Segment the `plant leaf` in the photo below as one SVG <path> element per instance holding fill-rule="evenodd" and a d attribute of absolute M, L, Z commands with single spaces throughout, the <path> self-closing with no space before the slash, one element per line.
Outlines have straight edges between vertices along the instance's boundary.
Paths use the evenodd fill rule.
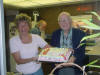
<path fill-rule="evenodd" d="M 83 19 L 82 20 L 83 22 L 87 24 L 88 25 L 80 26 L 81 27 L 82 27 L 95 30 L 100 30 L 100 26 L 97 25 L 87 20 Z"/>
<path fill-rule="evenodd" d="M 79 42 L 81 42 L 88 39 L 93 38 L 100 36 L 100 33 L 95 33 L 97 34 L 93 34 L 88 36 L 83 37 L 81 41 Z"/>
<path fill-rule="evenodd" d="M 97 44 L 95 43 L 86 43 L 86 45 L 90 45 L 93 46 Z"/>
<path fill-rule="evenodd" d="M 100 16 L 95 12 L 89 12 L 94 15 L 99 19 L 97 20 L 100 20 Z"/>
<path fill-rule="evenodd" d="M 87 26 L 83 25 L 85 26 L 79 26 L 81 27 L 90 29 L 95 30 L 100 30 L 100 27 L 96 27 L 85 25 Z"/>
<path fill-rule="evenodd" d="M 91 67 L 100 68 L 100 66 L 98 65 L 88 65 L 88 67 Z"/>
<path fill-rule="evenodd" d="M 81 46 L 85 45 L 87 43 L 80 43 L 77 47 L 76 49 L 80 47 Z"/>
<path fill-rule="evenodd" d="M 93 61 L 86 65 L 87 66 L 97 63 L 99 60 L 97 59 Z"/>

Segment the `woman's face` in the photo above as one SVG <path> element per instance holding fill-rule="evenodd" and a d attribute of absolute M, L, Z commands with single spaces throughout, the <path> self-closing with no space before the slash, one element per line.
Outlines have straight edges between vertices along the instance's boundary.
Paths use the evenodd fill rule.
<path fill-rule="evenodd" d="M 28 34 L 29 30 L 29 26 L 27 22 L 26 21 L 22 21 L 18 23 L 18 28 L 19 32 L 21 35 L 25 35 Z"/>
<path fill-rule="evenodd" d="M 47 24 L 45 21 L 43 21 L 40 26 L 40 30 L 41 30 L 45 31 Z"/>
<path fill-rule="evenodd" d="M 61 29 L 65 30 L 69 30 L 71 26 L 71 22 L 70 18 L 65 14 L 61 14 L 63 15 L 59 16 L 59 21 L 58 22 L 61 28 Z"/>

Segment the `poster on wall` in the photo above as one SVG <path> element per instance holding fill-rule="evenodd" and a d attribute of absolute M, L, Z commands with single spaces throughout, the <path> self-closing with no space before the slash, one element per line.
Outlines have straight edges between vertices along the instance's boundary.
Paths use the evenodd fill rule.
<path fill-rule="evenodd" d="M 17 35 L 18 33 L 18 31 L 14 22 L 10 22 L 9 25 L 9 36 L 10 38 Z"/>

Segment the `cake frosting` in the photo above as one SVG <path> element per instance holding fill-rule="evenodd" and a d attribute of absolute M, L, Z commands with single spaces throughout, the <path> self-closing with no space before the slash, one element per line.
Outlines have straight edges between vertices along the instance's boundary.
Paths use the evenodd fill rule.
<path fill-rule="evenodd" d="M 42 51 L 39 55 L 38 61 L 42 61 L 53 62 L 67 62 L 70 56 L 72 51 L 68 50 L 68 48 L 47 48 L 43 50 Z"/>

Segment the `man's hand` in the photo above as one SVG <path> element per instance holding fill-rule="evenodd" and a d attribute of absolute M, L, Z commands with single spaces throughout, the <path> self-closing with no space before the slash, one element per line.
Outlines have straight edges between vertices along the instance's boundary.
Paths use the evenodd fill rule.
<path fill-rule="evenodd" d="M 74 54 L 74 50 L 71 48 L 67 49 L 70 51 L 72 51 L 72 54 Z"/>
<path fill-rule="evenodd" d="M 68 63 L 74 63 L 76 59 L 74 56 L 71 56 L 69 60 L 68 59 Z"/>

